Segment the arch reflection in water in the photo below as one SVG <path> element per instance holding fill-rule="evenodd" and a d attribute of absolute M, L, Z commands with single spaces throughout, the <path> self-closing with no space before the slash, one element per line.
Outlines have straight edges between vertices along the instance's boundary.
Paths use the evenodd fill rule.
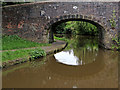
<path fill-rule="evenodd" d="M 75 66 L 79 65 L 83 65 L 94 62 L 95 61 L 98 54 L 98 53 L 96 50 L 94 53 L 92 49 L 92 51 L 86 50 L 78 50 L 78 54 L 75 54 L 74 50 L 75 51 L 74 49 L 69 49 L 71 50 L 63 51 L 62 51 L 58 53 L 54 54 L 54 56 L 57 62 L 58 62 L 69 65 L 77 65 Z M 87 51 L 86 52 L 86 53 L 83 52 Z"/>
<path fill-rule="evenodd" d="M 82 65 L 82 59 L 80 64 L 79 59 L 79 58 L 74 55 L 73 49 L 70 50 L 65 52 L 65 51 L 60 52 L 54 55 L 57 61 L 65 64 L 72 65 Z"/>
<path fill-rule="evenodd" d="M 54 56 L 57 62 L 68 65 L 72 65 L 76 66 L 79 65 L 83 65 L 91 63 L 95 61 L 98 54 L 98 45 L 97 41 L 98 43 L 98 39 L 97 37 L 93 37 L 77 36 L 72 36 L 72 38 L 71 38 L 69 43 L 68 44 L 67 48 L 65 50 L 58 53 L 54 54 Z"/>

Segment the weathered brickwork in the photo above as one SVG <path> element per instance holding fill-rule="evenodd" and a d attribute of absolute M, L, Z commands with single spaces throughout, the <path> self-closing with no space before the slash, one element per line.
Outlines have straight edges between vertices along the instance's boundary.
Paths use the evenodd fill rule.
<path fill-rule="evenodd" d="M 3 30 L 3 34 L 9 34 L 7 35 L 16 34 L 23 38 L 37 42 L 49 42 L 53 41 L 52 35 L 52 31 L 51 26 L 53 26 L 53 24 L 55 24 L 63 22 L 67 20 L 80 20 L 84 21 L 89 22 L 97 26 L 99 30 L 100 40 L 100 45 L 110 50 L 112 42 L 112 38 L 118 35 L 118 30 L 119 32 L 118 25 L 118 2 L 44 2 L 42 3 L 32 3 L 20 5 L 5 7 L 3 7 L 2 18 L 3 18 L 2 25 Z M 116 27 L 111 29 L 110 20 L 113 16 L 113 10 L 115 10 L 115 15 L 117 16 L 115 17 Z"/>

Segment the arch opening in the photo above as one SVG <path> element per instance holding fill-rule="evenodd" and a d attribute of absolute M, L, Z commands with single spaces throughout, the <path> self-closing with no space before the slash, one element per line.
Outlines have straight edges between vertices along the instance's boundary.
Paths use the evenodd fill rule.
<path fill-rule="evenodd" d="M 104 42 L 104 38 L 105 34 L 104 36 L 105 32 L 105 28 L 101 25 L 99 23 L 98 24 L 99 20 L 96 22 L 88 19 L 83 19 L 75 18 L 71 18 L 69 19 L 63 19 L 59 21 L 54 22 L 51 26 L 50 24 L 49 31 L 49 43 L 55 42 L 54 41 L 54 35 L 53 35 L 57 26 L 63 23 L 70 22 L 68 21 L 79 22 L 84 22 L 92 25 L 96 27 L 97 28 L 99 41 L 98 44 L 99 42 L 99 46 L 106 48 L 106 46 Z"/>

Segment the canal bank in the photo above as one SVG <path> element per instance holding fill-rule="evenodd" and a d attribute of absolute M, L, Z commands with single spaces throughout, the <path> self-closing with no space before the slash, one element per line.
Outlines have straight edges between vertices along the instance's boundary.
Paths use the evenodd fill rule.
<path fill-rule="evenodd" d="M 52 54 L 62 50 L 67 46 L 67 43 L 65 41 L 57 40 L 54 42 L 49 46 L 44 46 L 40 47 L 41 49 L 45 51 L 46 55 Z M 6 62 L 2 62 L 2 68 L 7 68 L 7 67 L 19 64 L 26 62 L 31 60 L 31 57 L 30 56 L 26 57 L 28 58 L 24 57 L 18 59 L 12 60 Z M 33 50 L 39 47 L 35 47 L 33 48 L 24 48 L 27 49 L 33 49 Z M 9 51 L 13 51 L 13 52 L 17 50 L 19 50 L 21 49 L 17 49 L 15 50 L 11 50 Z"/>

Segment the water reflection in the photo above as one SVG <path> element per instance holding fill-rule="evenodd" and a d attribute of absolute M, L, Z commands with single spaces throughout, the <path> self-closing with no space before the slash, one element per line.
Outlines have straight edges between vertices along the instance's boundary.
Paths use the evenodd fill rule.
<path fill-rule="evenodd" d="M 55 57 L 58 62 L 61 62 L 65 64 L 68 64 L 68 65 L 82 65 L 82 62 L 81 63 L 79 62 L 79 58 L 75 56 L 74 55 L 73 49 L 70 50 L 65 52 L 65 51 L 60 52 L 54 55 Z M 82 60 L 81 61 L 82 61 Z"/>
<path fill-rule="evenodd" d="M 2 78 L 2 87 L 5 88 L 118 88 L 118 52 L 113 52 L 109 50 L 98 49 L 97 43 L 97 39 L 90 37 L 81 37 L 77 36 L 69 39 L 71 40 L 71 41 L 67 48 L 63 51 L 55 54 L 53 55 L 49 55 L 47 56 L 34 61 L 28 62 L 21 64 L 16 65 L 7 69 L 3 69 Z M 71 61 L 70 64 L 76 64 L 74 65 L 63 64 L 63 63 L 58 61 L 56 58 L 56 56 L 63 60 L 63 56 L 65 59 Z M 66 57 L 70 55 L 74 59 L 74 63 L 70 57 L 66 58 L 64 57 Z M 65 61 L 63 61 L 67 63 L 69 62 Z M 78 64 L 79 63 L 80 65 L 75 65 Z M 82 43 L 82 44 L 80 43 L 81 41 Z M 79 61 L 82 60 L 81 62 Z"/>
<path fill-rule="evenodd" d="M 69 65 L 83 65 L 94 62 L 96 59 L 97 54 L 98 56 L 98 45 L 97 41 L 98 43 L 97 37 L 88 37 L 80 36 L 76 36 L 74 37 L 70 39 L 70 38 L 69 36 L 70 41 L 68 45 L 67 49 L 61 52 L 54 54 L 55 57 L 57 62 L 58 62 Z"/>

